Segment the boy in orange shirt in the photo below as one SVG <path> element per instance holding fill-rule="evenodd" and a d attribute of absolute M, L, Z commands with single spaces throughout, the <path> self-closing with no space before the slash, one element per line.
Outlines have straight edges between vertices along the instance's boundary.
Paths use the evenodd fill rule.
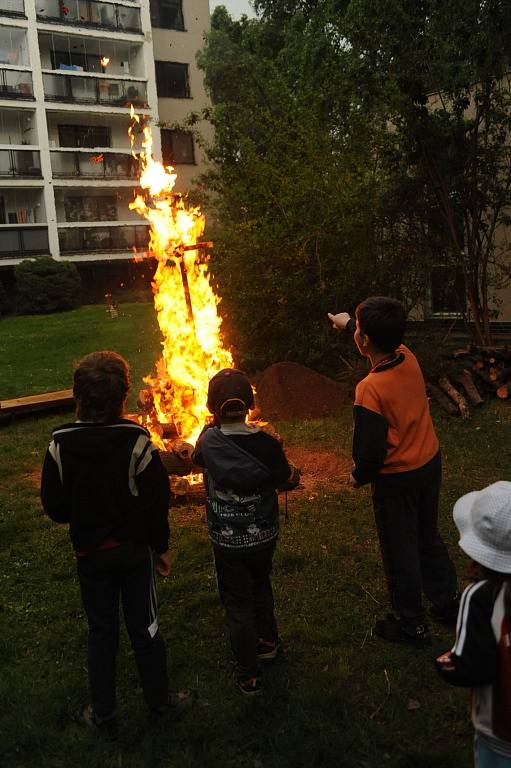
<path fill-rule="evenodd" d="M 376 524 L 393 612 L 375 624 L 374 632 L 385 640 L 406 643 L 419 647 L 431 644 L 422 601 L 422 591 L 432 603 L 431 615 L 442 622 L 454 620 L 459 602 L 456 573 L 437 526 L 441 468 L 439 445 L 431 418 L 423 376 L 415 356 L 402 342 L 406 321 L 405 311 L 399 301 L 386 297 L 370 297 L 357 306 L 355 322 L 346 312 L 328 316 L 335 328 L 351 331 L 360 354 L 370 360 L 371 371 L 356 387 L 354 411 L 353 462 L 352 483 L 355 488 L 371 483 Z"/>

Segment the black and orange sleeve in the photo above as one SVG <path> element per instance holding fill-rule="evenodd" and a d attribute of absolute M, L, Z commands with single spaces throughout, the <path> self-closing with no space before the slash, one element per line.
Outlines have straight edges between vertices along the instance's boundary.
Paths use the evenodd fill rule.
<path fill-rule="evenodd" d="M 387 451 L 387 441 L 388 423 L 382 415 L 359 405 L 354 405 L 354 428 L 352 454 L 355 467 L 352 474 L 358 485 L 363 485 L 375 481 L 384 463 Z"/>

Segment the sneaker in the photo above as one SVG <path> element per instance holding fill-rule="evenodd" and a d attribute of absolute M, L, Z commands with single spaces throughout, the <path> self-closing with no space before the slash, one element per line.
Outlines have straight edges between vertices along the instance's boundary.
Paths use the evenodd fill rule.
<path fill-rule="evenodd" d="M 261 681 L 259 677 L 255 675 L 250 677 L 238 674 L 235 679 L 235 682 L 238 689 L 242 694 L 249 697 L 259 695 L 262 691 Z"/>
<path fill-rule="evenodd" d="M 97 716 L 92 707 L 92 705 L 88 705 L 82 712 L 82 720 L 89 728 L 96 730 L 97 733 L 108 740 L 116 740 L 118 737 L 118 722 L 115 714 L 105 718 L 101 718 Z"/>
<path fill-rule="evenodd" d="M 257 660 L 266 662 L 275 660 L 282 651 L 283 647 L 281 639 L 277 638 L 275 641 L 267 641 L 263 639 L 259 639 L 257 643 Z"/>
<path fill-rule="evenodd" d="M 457 592 L 450 600 L 447 604 L 440 608 L 434 605 L 431 606 L 429 613 L 432 619 L 440 623 L 448 625 L 455 625 L 457 620 L 461 597 L 461 593 Z"/>
<path fill-rule="evenodd" d="M 427 626 L 423 624 L 418 624 L 414 627 L 404 626 L 400 620 L 391 615 L 387 615 L 386 619 L 377 621 L 374 627 L 374 631 L 377 636 L 387 641 L 411 645 L 418 648 L 423 648 L 431 645 L 431 638 Z"/>
<path fill-rule="evenodd" d="M 159 710 L 153 710 L 150 712 L 149 719 L 151 725 L 166 725 L 177 721 L 192 707 L 196 699 L 196 693 L 189 690 L 183 690 L 171 695 L 168 705 Z"/>

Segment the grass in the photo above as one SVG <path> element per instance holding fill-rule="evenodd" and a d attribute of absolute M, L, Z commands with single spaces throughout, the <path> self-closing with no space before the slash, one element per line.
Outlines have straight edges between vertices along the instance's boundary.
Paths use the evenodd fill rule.
<path fill-rule="evenodd" d="M 371 636 L 370 626 L 386 609 L 386 595 L 368 492 L 321 489 L 313 495 L 290 495 L 288 523 L 283 523 L 274 569 L 275 600 L 287 654 L 264 675 L 264 696 L 258 701 L 244 701 L 232 688 L 226 634 L 202 512 L 193 508 L 174 511 L 172 576 L 160 583 L 160 622 L 166 642 L 173 687 L 194 687 L 200 695 L 195 708 L 170 732 L 148 732 L 131 650 L 124 635 L 117 664 L 122 737 L 114 747 L 103 744 L 77 722 L 77 715 L 87 700 L 86 663 L 86 623 L 79 599 L 73 558 L 65 527 L 54 526 L 40 511 L 37 476 L 52 427 L 69 417 L 56 414 L 17 420 L 0 430 L 0 657 L 3 672 L 0 681 L 0 738 L 4 765 L 14 768 L 147 768 L 303 768 L 356 767 L 429 768 L 470 765 L 471 741 L 467 692 L 444 686 L 433 669 L 431 654 L 386 646 Z M 159 342 L 149 306 L 121 307 L 122 317 L 112 322 L 101 306 L 46 318 L 14 318 L 0 321 L 3 368 L 0 397 L 69 386 L 71 361 L 94 348 L 111 347 L 126 355 L 136 371 L 134 379 L 152 370 Z M 442 500 L 442 527 L 464 582 L 469 577 L 468 565 L 458 553 L 450 511 L 458 495 L 509 475 L 511 411 L 509 404 L 491 401 L 467 423 L 441 416 L 436 419 L 443 449 L 445 479 Z M 287 443 L 347 452 L 350 442 L 351 409 L 343 408 L 338 418 L 277 424 Z M 451 635 L 434 627 L 436 643 L 444 648 L 450 644 Z M 410 699 L 419 703 L 419 709 L 409 710 Z"/>

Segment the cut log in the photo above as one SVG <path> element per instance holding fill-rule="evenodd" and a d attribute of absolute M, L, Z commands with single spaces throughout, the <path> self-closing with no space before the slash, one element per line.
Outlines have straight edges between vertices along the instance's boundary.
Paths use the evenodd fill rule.
<path fill-rule="evenodd" d="M 471 405 L 476 406 L 481 405 L 484 401 L 477 389 L 471 374 L 468 370 L 464 369 L 454 377 L 455 381 L 462 387 Z"/>
<path fill-rule="evenodd" d="M 187 460 L 191 460 L 192 455 L 194 450 L 194 446 L 186 441 L 180 440 L 176 440 L 172 445 L 172 449 L 173 453 L 177 455 L 180 459 Z"/>
<path fill-rule="evenodd" d="M 177 429 L 174 423 L 170 422 L 155 422 L 152 426 L 162 439 L 166 440 L 173 439 L 177 438 L 178 434 Z"/>
<path fill-rule="evenodd" d="M 454 403 L 439 387 L 432 383 L 428 383 L 427 386 L 428 391 L 431 397 L 444 411 L 450 415 L 458 415 L 458 408 Z"/>
<path fill-rule="evenodd" d="M 511 392 L 511 388 L 510 385 L 504 384 L 497 389 L 496 392 L 497 397 L 501 399 L 506 399 L 510 396 Z"/>
<path fill-rule="evenodd" d="M 455 388 L 446 376 L 442 376 L 438 381 L 440 387 L 451 399 L 458 407 L 461 416 L 464 420 L 470 418 L 470 411 L 466 400 L 462 394 Z"/>
<path fill-rule="evenodd" d="M 455 359 L 459 358 L 463 358 L 471 355 L 472 350 L 468 347 L 464 348 L 458 349 L 452 352 L 452 357 Z"/>
<path fill-rule="evenodd" d="M 170 484 L 172 501 L 179 505 L 189 504 L 194 505 L 203 504 L 206 499 L 206 490 L 203 482 L 191 484 L 186 478 L 177 476 L 170 476 L 169 479 Z"/>
<path fill-rule="evenodd" d="M 476 377 L 477 381 L 484 387 L 484 389 L 490 392 L 495 392 L 497 386 L 496 382 L 492 381 L 488 373 L 485 371 L 476 367 L 472 367 L 472 372 Z"/>
<path fill-rule="evenodd" d="M 153 395 L 151 389 L 143 389 L 139 391 L 137 399 L 137 406 L 144 412 L 148 412 L 152 410 L 154 403 Z"/>
<path fill-rule="evenodd" d="M 72 389 L 57 391 L 34 395 L 21 397 L 0 401 L 0 411 L 5 414 L 10 413 L 25 413 L 61 407 L 65 407 L 74 405 L 74 398 Z"/>
<path fill-rule="evenodd" d="M 200 472 L 202 469 L 194 467 L 190 459 L 182 458 L 172 451 L 168 451 L 160 450 L 160 457 L 168 475 L 174 475 L 185 476 L 190 474 L 193 472 Z"/>

